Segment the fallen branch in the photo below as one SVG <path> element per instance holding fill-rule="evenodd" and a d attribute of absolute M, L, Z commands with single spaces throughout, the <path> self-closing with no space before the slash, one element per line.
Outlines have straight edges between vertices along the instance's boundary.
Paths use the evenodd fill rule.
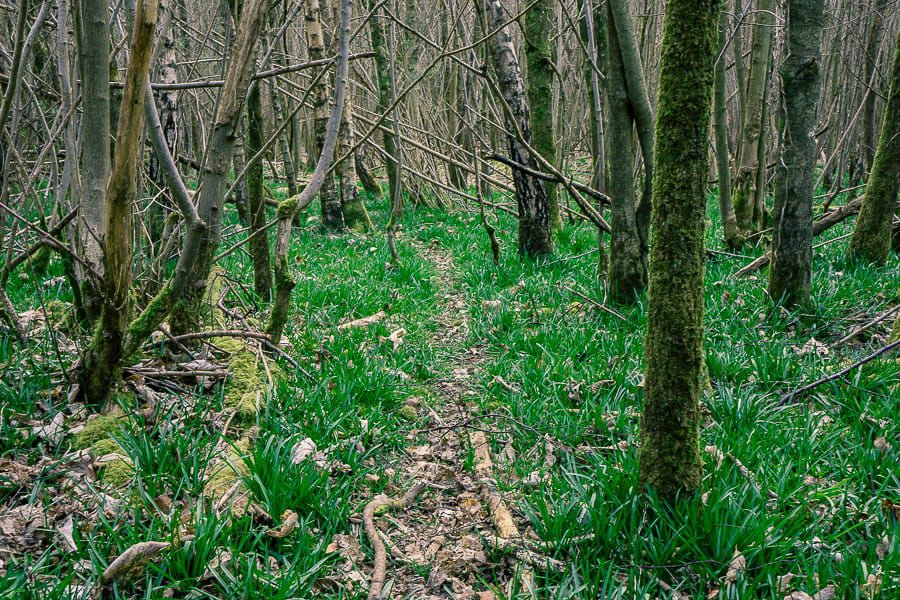
<path fill-rule="evenodd" d="M 811 390 L 821 385 L 842 377 L 851 371 L 865 364 L 874 360 L 880 356 L 900 347 L 900 340 L 897 340 L 884 346 L 875 352 L 856 362 L 838 372 L 815 381 L 789 393 L 781 397 L 778 403 L 778 407 L 784 405 Z"/>
<path fill-rule="evenodd" d="M 896 313 L 900 309 L 900 305 L 898 305 L 884 312 L 873 320 L 872 320 L 860 327 L 855 329 L 835 343 L 833 347 L 838 347 L 842 345 L 868 329 L 881 322 Z"/>
<path fill-rule="evenodd" d="M 368 503 L 363 512 L 363 518 L 366 534 L 374 550 L 374 567 L 370 583 L 368 600 L 382 600 L 382 589 L 386 575 L 386 548 L 375 525 L 374 519 L 376 510 L 381 513 L 393 510 L 403 510 L 411 504 L 426 486 L 426 482 L 420 481 L 411 487 L 402 498 L 391 498 L 382 494 L 378 496 Z"/>
<path fill-rule="evenodd" d="M 611 201 L 609 196 L 586 185 L 577 182 L 570 178 L 566 178 L 558 174 L 549 173 L 536 170 L 499 154 L 486 154 L 482 158 L 499 162 L 534 177 L 544 180 L 563 184 L 568 183 L 575 189 L 595 199 L 604 204 L 609 205 Z"/>

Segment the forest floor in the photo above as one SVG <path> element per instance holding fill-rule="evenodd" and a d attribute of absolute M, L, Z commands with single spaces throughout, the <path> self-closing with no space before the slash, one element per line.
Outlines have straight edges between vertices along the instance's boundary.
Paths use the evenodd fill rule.
<path fill-rule="evenodd" d="M 399 238 L 400 265 L 392 268 L 384 235 L 323 235 L 312 216 L 296 234 L 291 256 L 297 282 L 283 356 L 266 353 L 251 339 L 222 334 L 185 348 L 159 335 L 128 374 L 115 403 L 99 416 L 67 399 L 69 370 L 86 336 L 72 322 L 60 264 L 32 265 L 10 284 L 10 297 L 28 320 L 29 342 L 24 351 L 9 334 L 0 331 L 0 596 L 44 598 L 224 598 L 366 598 L 375 560 L 364 509 L 418 491 L 407 505 L 371 510 L 375 533 L 387 547 L 385 598 L 891 598 L 900 593 L 899 539 L 900 365 L 896 354 L 881 357 L 800 397 L 781 402 L 785 395 L 882 348 L 894 317 L 877 320 L 900 305 L 900 257 L 877 269 L 844 261 L 849 221 L 816 239 L 813 301 L 804 311 L 775 310 L 765 296 L 765 272 L 737 280 L 731 275 L 762 252 L 761 246 L 740 255 L 723 253 L 712 201 L 706 290 L 707 357 L 711 386 L 704 396 L 704 493 L 665 507 L 637 486 L 637 444 L 641 394 L 644 306 L 607 306 L 597 276 L 596 238 L 590 227 L 568 224 L 560 235 L 554 261 L 524 264 L 515 254 L 515 222 L 500 217 L 501 262 L 494 266 L 478 214 L 408 209 Z M 250 260 L 239 252 L 224 259 L 209 312 L 212 330 L 258 330 L 266 312 L 251 290 Z M 225 232 L 230 244 L 240 236 L 236 222 Z M 373 210 L 375 223 L 384 224 L 386 212 Z M 872 324 L 846 342 L 846 334 Z"/>

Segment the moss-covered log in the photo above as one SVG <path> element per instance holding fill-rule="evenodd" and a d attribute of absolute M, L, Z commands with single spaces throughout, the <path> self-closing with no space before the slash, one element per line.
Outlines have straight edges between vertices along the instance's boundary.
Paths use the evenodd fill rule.
<path fill-rule="evenodd" d="M 897 208 L 898 192 L 900 188 L 900 36 L 898 36 L 893 63 L 888 103 L 884 114 L 881 133 L 871 173 L 867 185 L 865 197 L 850 244 L 850 253 L 851 257 L 882 265 L 887 259 L 892 243 L 892 221 Z"/>
<path fill-rule="evenodd" d="M 701 381 L 704 361 L 703 322 L 704 235 L 708 160 L 707 145 L 712 98 L 719 0 L 670 0 L 666 5 L 661 60 L 658 110 L 656 122 L 656 161 L 653 186 L 648 304 L 648 327 L 646 337 L 645 399 L 641 423 L 639 460 L 640 480 L 654 489 L 664 498 L 670 499 L 680 492 L 694 492 L 700 485 L 702 470 L 699 442 Z"/>

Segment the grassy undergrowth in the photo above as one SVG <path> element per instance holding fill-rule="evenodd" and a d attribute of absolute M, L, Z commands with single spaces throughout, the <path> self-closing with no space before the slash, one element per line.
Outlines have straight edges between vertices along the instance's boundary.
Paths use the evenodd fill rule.
<path fill-rule="evenodd" d="M 706 349 L 711 387 L 704 400 L 708 413 L 701 441 L 730 457 L 718 464 L 714 449 L 707 456 L 702 498 L 686 498 L 669 510 L 638 492 L 636 447 L 640 412 L 645 314 L 642 304 L 615 307 L 621 318 L 586 304 L 567 287 L 602 301 L 604 291 L 597 278 L 596 236 L 589 228 L 568 226 L 560 237 L 556 260 L 546 265 L 521 264 L 511 251 L 515 244 L 513 224 L 503 219 L 504 260 L 498 269 L 487 260 L 487 243 L 476 218 L 438 221 L 421 234 L 451 248 L 473 302 L 474 339 L 486 343 L 490 359 L 482 373 L 480 402 L 496 427 L 512 433 L 496 436 L 497 451 L 510 440 L 520 457 L 511 467 L 510 480 L 527 477 L 544 462 L 545 433 L 557 441 L 550 477 L 518 506 L 541 538 L 559 542 L 558 557 L 571 560 L 568 572 L 543 579 L 547 597 L 613 597 L 668 596 L 672 587 L 690 597 L 781 597 L 797 589 L 811 593 L 833 583 L 839 598 L 892 597 L 900 592 L 897 551 L 885 543 L 896 539 L 897 525 L 881 504 L 899 500 L 897 411 L 900 406 L 900 363 L 895 356 L 875 361 L 787 406 L 778 406 L 779 397 L 876 350 L 885 337 L 867 335 L 836 350 L 828 346 L 848 332 L 860 316 L 872 316 L 900 299 L 900 259 L 895 255 L 881 269 L 849 264 L 843 259 L 849 222 L 816 239 L 816 248 L 812 305 L 791 314 L 775 309 L 765 295 L 766 272 L 737 281 L 729 276 L 763 250 L 759 247 L 743 258 L 711 253 L 706 267 Z M 736 552 L 746 559 L 746 568 L 727 587 L 723 582 Z M 708 227 L 708 249 L 723 249 L 717 222 Z M 795 573 L 792 584 L 779 590 L 778 577 Z M 751 476 L 743 475 L 730 456 L 744 464 Z M 589 534 L 588 541 L 565 542 Z"/>
<path fill-rule="evenodd" d="M 541 598 L 669 597 L 671 587 L 693 598 L 784 597 L 777 578 L 795 573 L 790 590 L 814 591 L 832 583 L 839 598 L 890 597 L 898 593 L 898 552 L 881 541 L 896 539 L 897 527 L 881 504 L 900 501 L 897 423 L 900 371 L 896 357 L 883 358 L 785 407 L 776 406 L 781 395 L 874 351 L 887 324 L 838 349 L 830 346 L 856 322 L 900 301 L 900 258 L 877 270 L 844 262 L 845 239 L 816 249 L 812 304 L 804 311 L 785 313 L 773 308 L 765 295 L 765 273 L 738 281 L 728 277 L 763 249 L 749 251 L 746 258 L 711 253 L 707 268 L 707 356 L 711 383 L 702 442 L 727 456 L 720 463 L 708 453 L 702 495 L 665 508 L 637 489 L 637 430 L 640 416 L 644 317 L 643 304 L 613 307 L 620 317 L 586 304 L 567 287 L 602 301 L 595 233 L 588 227 L 568 224 L 558 239 L 556 259 L 548 264 L 523 264 L 515 254 L 515 222 L 503 215 L 497 223 L 503 249 L 501 265 L 494 267 L 477 214 L 408 210 L 399 244 L 402 266 L 391 270 L 384 235 L 325 236 L 310 222 L 296 233 L 291 258 L 297 282 L 285 349 L 304 370 L 277 359 L 270 366 L 281 374 L 262 390 L 261 409 L 252 421 L 222 436 L 223 390 L 198 386 L 188 395 L 166 394 L 153 413 L 113 420 L 105 449 L 132 465 L 108 492 L 111 506 L 86 515 L 73 509 L 75 492 L 60 483 L 59 467 L 77 444 L 77 434 L 52 443 L 39 427 L 61 413 L 66 424 L 84 422 L 84 415 L 65 403 L 66 376 L 81 339 L 62 310 L 52 325 L 39 330 L 24 353 L 10 337 L 0 337 L 0 458 L 36 467 L 26 486 L 12 476 L 0 476 L 0 521 L 23 503 L 40 505 L 44 515 L 31 530 L 36 541 L 33 552 L 1 554 L 0 595 L 64 599 L 88 592 L 113 557 L 141 540 L 169 541 L 174 546 L 136 580 L 108 586 L 108 597 L 249 598 L 346 597 L 326 584 L 337 568 L 326 548 L 335 533 L 346 532 L 365 499 L 397 479 L 395 458 L 409 442 L 403 403 L 446 372 L 451 349 L 428 344 L 442 303 L 433 265 L 416 254 L 409 238 L 437 244 L 454 257 L 472 312 L 470 345 L 485 345 L 488 357 L 477 382 L 479 406 L 501 433 L 492 436 L 497 450 L 510 441 L 518 454 L 501 480 L 537 535 L 556 544 L 555 556 L 568 564 L 564 573 L 537 575 Z M 298 513 L 299 529 L 286 539 L 273 539 L 253 514 L 231 519 L 216 513 L 204 490 L 210 463 L 224 451 L 233 455 L 249 496 L 278 523 L 287 509 Z M 11 281 L 10 296 L 20 310 L 70 301 L 59 263 L 52 262 L 48 272 Z M 249 290 L 250 260 L 238 251 L 222 264 L 231 281 L 228 305 L 260 324 L 266 316 Z M 292 448 L 308 437 L 322 454 L 325 471 L 310 460 L 292 465 Z M 521 480 L 542 469 L 549 452 L 556 461 L 540 484 L 521 495 Z M 383 311 L 389 316 L 369 327 L 339 330 L 337 324 Z M 723 583 L 736 552 L 747 560 L 730 585 Z M 707 246 L 720 249 L 718 225 L 710 224 Z M 817 243 L 849 233 L 849 222 L 826 233 Z M 58 534 L 71 516 L 73 549 Z M 136 415 L 134 396 L 122 395 L 123 413 Z M 406 332 L 397 346 L 387 336 L 402 328 Z M 372 218 L 383 227 L 387 212 L 375 210 Z"/>

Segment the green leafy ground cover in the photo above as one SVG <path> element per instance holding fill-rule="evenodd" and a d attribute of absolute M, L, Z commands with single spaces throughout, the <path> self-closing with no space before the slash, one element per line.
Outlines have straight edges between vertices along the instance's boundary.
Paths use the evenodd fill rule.
<path fill-rule="evenodd" d="M 789 314 L 774 308 L 765 296 L 765 275 L 735 280 L 728 277 L 763 249 L 738 257 L 711 253 L 707 265 L 707 351 L 710 381 L 702 443 L 707 449 L 703 495 L 666 508 L 637 488 L 637 433 L 641 403 L 643 306 L 613 306 L 619 317 L 582 300 L 570 288 L 603 303 L 595 235 L 588 226 L 566 224 L 550 264 L 526 264 L 515 255 L 515 221 L 501 216 L 502 264 L 494 267 L 478 214 L 409 209 L 399 241 L 402 267 L 391 269 L 384 235 L 325 236 L 312 220 L 296 234 L 291 257 L 297 283 L 285 349 L 312 378 L 282 359 L 256 357 L 259 412 L 242 422 L 228 421 L 228 383 L 207 387 L 181 382 L 182 391 L 159 391 L 151 411 L 133 389 L 122 388 L 119 410 L 102 427 L 87 422 L 85 411 L 66 402 L 66 376 L 82 338 L 61 304 L 70 301 L 59 263 L 11 282 L 10 298 L 21 311 L 51 306 L 48 327 L 35 312 L 29 346 L 24 352 L 8 334 L 0 338 L 0 461 L 0 594 L 13 597 L 68 598 L 92 592 L 112 560 L 135 543 L 154 540 L 172 544 L 136 576 L 104 585 L 109 598 L 365 598 L 365 583 L 349 588 L 340 558 L 328 549 L 336 536 L 357 535 L 363 563 L 370 566 L 371 548 L 357 527 L 362 505 L 376 493 L 406 490 L 410 482 L 400 465 L 428 422 L 426 407 L 441 405 L 434 383 L 449 375 L 453 355 L 478 346 L 485 356 L 470 384 L 477 392 L 472 415 L 488 423 L 495 452 L 515 450 L 497 478 L 516 518 L 553 547 L 547 553 L 566 565 L 560 572 L 536 571 L 537 598 L 664 597 L 780 598 L 795 590 L 812 594 L 830 585 L 838 598 L 889 598 L 898 593 L 897 527 L 885 502 L 900 503 L 897 420 L 900 368 L 896 355 L 884 357 L 783 407 L 780 396 L 869 354 L 883 343 L 891 323 L 872 328 L 841 348 L 832 345 L 848 331 L 900 302 L 900 258 L 879 269 L 845 263 L 846 238 L 816 249 L 812 306 Z M 436 266 L 418 251 L 431 245 L 451 257 L 470 315 L 469 338 L 454 347 L 434 343 L 446 308 Z M 264 323 L 265 311 L 250 291 L 250 260 L 238 251 L 221 265 L 231 282 L 225 303 L 252 323 Z M 243 495 L 273 519 L 219 508 L 209 480 L 228 484 L 241 478 Z M 473 589 L 516 597 L 497 571 L 486 566 Z M 339 324 L 383 311 L 388 317 L 370 326 L 338 330 Z M 286 538 L 270 536 L 290 510 L 300 523 Z M 293 465 L 292 454 L 308 438 L 320 454 Z M 850 222 L 815 240 L 819 243 L 850 233 Z M 720 249 L 718 225 L 711 221 L 707 247 Z M 161 338 L 146 357 L 173 350 Z M 387 222 L 387 211 L 374 209 L 376 225 Z M 504 559 L 491 549 L 489 563 Z M 389 338 L 402 328 L 399 345 Z"/>

